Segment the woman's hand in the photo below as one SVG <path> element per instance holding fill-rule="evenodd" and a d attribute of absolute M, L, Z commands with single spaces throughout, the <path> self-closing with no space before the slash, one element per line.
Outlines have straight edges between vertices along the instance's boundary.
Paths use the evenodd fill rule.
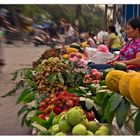
<path fill-rule="evenodd" d="M 113 66 L 119 62 L 121 61 L 114 61 L 112 64 Z M 123 63 L 122 61 L 121 63 Z"/>
<path fill-rule="evenodd" d="M 110 64 L 108 65 L 113 66 L 114 60 L 110 60 L 112 61 L 108 61 L 107 64 Z"/>

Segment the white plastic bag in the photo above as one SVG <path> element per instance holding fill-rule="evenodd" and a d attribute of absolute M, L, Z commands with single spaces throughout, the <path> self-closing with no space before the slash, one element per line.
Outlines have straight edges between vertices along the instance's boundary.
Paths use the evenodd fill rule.
<path fill-rule="evenodd" d="M 91 61 L 95 63 L 96 64 L 106 64 L 106 63 L 114 58 L 114 54 L 110 53 L 111 52 L 107 53 L 97 51 L 97 49 L 93 48 L 86 48 L 86 50 L 85 50 L 87 54 L 89 61 Z"/>

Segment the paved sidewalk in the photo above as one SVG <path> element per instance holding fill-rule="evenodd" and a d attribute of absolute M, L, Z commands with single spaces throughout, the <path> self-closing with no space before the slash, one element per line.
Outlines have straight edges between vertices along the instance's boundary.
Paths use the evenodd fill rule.
<path fill-rule="evenodd" d="M 5 45 L 5 52 L 6 64 L 2 70 L 2 73 L 0 73 L 0 96 L 3 95 L 9 91 L 10 90 L 11 90 L 14 85 L 11 81 L 10 83 L 11 76 L 10 72 L 11 73 L 15 70 L 21 68 L 26 67 L 31 65 L 33 61 L 37 60 L 41 55 L 47 48 L 46 46 L 34 47 L 33 47 L 31 43 L 30 45 L 24 44 L 20 44 L 19 47 L 17 47 L 10 45 Z M 21 127 L 20 122 L 21 124 L 21 117 L 18 118 L 17 115 L 18 110 L 21 108 L 21 105 L 16 105 L 16 100 L 18 96 L 18 92 L 17 95 L 13 96 L 5 97 L 7 98 L 2 98 L 0 97 L 0 135 L 30 135 L 32 130 L 26 127 Z"/>

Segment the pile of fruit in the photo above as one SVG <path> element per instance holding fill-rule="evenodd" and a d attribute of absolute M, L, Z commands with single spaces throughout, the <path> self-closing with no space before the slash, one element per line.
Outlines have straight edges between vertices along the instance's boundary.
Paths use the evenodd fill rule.
<path fill-rule="evenodd" d="M 80 107 L 75 107 L 67 111 L 62 113 L 54 118 L 52 127 L 50 127 L 47 131 L 52 135 L 60 136 L 65 135 L 109 135 L 110 133 L 110 131 L 108 127 L 99 123 L 98 123 L 94 121 L 88 121 L 83 111 Z"/>
<path fill-rule="evenodd" d="M 110 90 L 115 91 L 121 94 L 121 95 L 126 97 L 136 105 L 136 106 L 140 107 L 140 98 L 138 98 L 140 95 L 140 91 L 139 93 L 140 89 L 140 73 L 138 72 L 133 71 L 127 72 L 126 72 L 119 70 L 113 70 L 109 72 L 106 77 L 105 80 L 107 86 Z"/>
<path fill-rule="evenodd" d="M 60 55 L 61 50 L 56 48 L 52 48 L 54 49 L 48 49 L 50 50 L 47 49 L 41 56 L 38 60 L 33 62 L 33 68 L 36 68 L 42 61 L 43 60 L 47 59 L 51 57 L 59 57 Z"/>
<path fill-rule="evenodd" d="M 37 87 L 37 91 L 39 91 L 39 93 L 54 93 L 55 91 L 66 90 L 67 88 L 68 87 L 64 85 L 64 81 L 60 82 L 61 80 L 60 78 L 62 77 L 61 72 L 67 70 L 69 70 L 69 68 L 68 64 L 67 64 L 59 59 L 58 57 L 53 58 L 53 57 L 48 58 L 50 59 L 43 60 L 41 64 L 39 65 L 38 66 L 36 69 L 37 72 L 36 73 L 34 76 L 34 82 L 36 83 Z"/>
<path fill-rule="evenodd" d="M 84 51 L 79 44 L 76 43 L 72 43 L 70 46 L 70 47 L 65 48 L 65 52 L 62 57 L 64 60 L 69 60 L 70 63 L 74 63 L 75 65 L 75 67 L 81 68 L 86 67 L 87 63 L 87 59 L 85 55 L 84 56 Z"/>
<path fill-rule="evenodd" d="M 65 111 L 73 107 L 78 106 L 79 101 L 79 97 L 74 94 L 70 93 L 69 93 L 66 91 L 60 91 L 62 92 L 58 92 L 54 94 L 51 94 L 50 97 L 47 98 L 40 103 L 38 110 L 42 112 L 42 114 L 39 114 L 38 117 L 44 119 L 47 117 L 49 117 L 50 113 L 53 111 L 56 115 L 60 114 L 60 113 Z"/>
<path fill-rule="evenodd" d="M 83 82 L 86 83 L 91 83 L 98 84 L 100 82 L 102 75 L 103 74 L 96 69 L 92 69 L 89 74 L 86 74 L 83 79 Z"/>
<path fill-rule="evenodd" d="M 64 54 L 62 57 L 63 59 L 68 60 L 71 62 L 75 63 L 75 66 L 78 67 L 86 67 L 87 63 L 87 59 L 85 55 L 81 53 L 77 52 L 72 52 L 68 54 Z"/>

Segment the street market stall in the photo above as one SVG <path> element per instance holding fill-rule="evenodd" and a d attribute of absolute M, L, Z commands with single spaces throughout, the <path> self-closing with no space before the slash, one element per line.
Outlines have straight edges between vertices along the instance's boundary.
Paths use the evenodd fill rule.
<path fill-rule="evenodd" d="M 138 135 L 140 131 L 140 98 L 138 98 L 140 93 L 140 73 L 135 71 L 128 70 L 125 64 L 119 63 L 112 67 L 99 69 L 94 68 L 94 64 L 88 66 L 89 60 L 86 53 L 85 54 L 80 45 L 73 44 L 69 47 L 65 48 L 65 52 L 60 49 L 52 49 L 45 51 L 42 55 L 38 60 L 33 62 L 33 66 L 30 68 L 16 70 L 13 74 L 12 80 L 15 80 L 20 75 L 20 80 L 10 92 L 2 96 L 5 97 L 14 94 L 18 89 L 23 89 L 22 93 L 19 96 L 16 103 L 19 104 L 23 104 L 23 106 L 18 112 L 18 116 L 23 115 L 22 121 L 22 125 L 26 125 L 29 127 L 33 128 L 33 135 L 54 135 L 58 136 L 67 135 L 132 135 Z"/>

